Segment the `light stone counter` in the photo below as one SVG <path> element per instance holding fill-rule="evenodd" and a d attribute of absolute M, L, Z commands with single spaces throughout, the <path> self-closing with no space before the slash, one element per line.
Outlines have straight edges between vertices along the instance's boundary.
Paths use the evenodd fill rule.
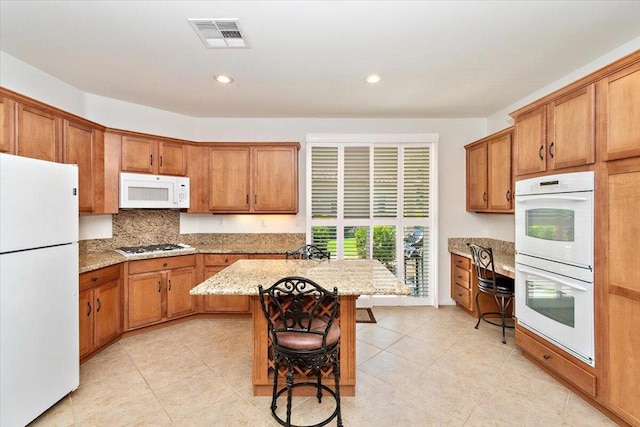
<path fill-rule="evenodd" d="M 339 295 L 411 295 L 411 288 L 407 287 L 377 260 L 325 260 L 321 261 L 309 260 L 239 260 L 192 289 L 190 293 L 194 295 L 258 295 L 258 285 L 269 287 L 283 277 L 292 276 L 301 276 L 312 280 L 327 289 L 338 288 Z"/>

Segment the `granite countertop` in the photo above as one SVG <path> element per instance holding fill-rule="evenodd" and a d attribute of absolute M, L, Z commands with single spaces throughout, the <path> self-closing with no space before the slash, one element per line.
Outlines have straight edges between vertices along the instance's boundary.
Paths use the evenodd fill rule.
<path fill-rule="evenodd" d="M 197 245 L 191 245 L 193 248 L 168 251 L 161 251 L 150 253 L 138 254 L 126 257 L 113 250 L 91 253 L 81 253 L 79 257 L 79 272 L 82 273 L 117 264 L 122 262 L 171 256 L 177 256 L 200 253 L 207 254 L 217 253 L 218 254 L 283 254 L 287 251 L 293 249 L 290 244 L 275 244 L 225 243 L 227 244 Z"/>
<path fill-rule="evenodd" d="M 452 238 L 448 240 L 448 249 L 450 253 L 466 257 L 472 259 L 471 253 L 466 244 L 468 242 L 475 243 L 484 247 L 491 247 L 493 251 L 494 261 L 494 267 L 497 273 L 515 279 L 515 248 L 513 242 L 484 238 Z"/>
<path fill-rule="evenodd" d="M 258 284 L 267 287 L 273 284 L 283 277 L 292 276 L 300 276 L 308 278 L 329 290 L 336 286 L 340 295 L 410 295 L 412 290 L 400 281 L 377 260 L 239 260 L 192 289 L 190 295 L 258 295 Z"/>

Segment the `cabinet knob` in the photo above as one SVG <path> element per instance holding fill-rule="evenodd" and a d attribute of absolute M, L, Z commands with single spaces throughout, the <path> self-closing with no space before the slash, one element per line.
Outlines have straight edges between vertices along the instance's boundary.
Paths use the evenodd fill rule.
<path fill-rule="evenodd" d="M 544 356 L 543 354 L 543 358 L 546 360 L 549 360 L 550 358 L 550 356 L 545 354 Z"/>
<path fill-rule="evenodd" d="M 511 201 L 511 193 L 510 188 L 508 191 L 507 189 L 506 195 L 506 199 L 507 201 Z"/>
<path fill-rule="evenodd" d="M 169 280 L 168 283 L 168 290 L 171 291 L 171 280 Z"/>
<path fill-rule="evenodd" d="M 483 201 L 485 201 L 486 203 L 487 199 L 487 194 L 485 191 L 483 194 Z"/>
<path fill-rule="evenodd" d="M 161 291 L 161 283 L 162 282 L 158 281 L 158 293 L 162 292 Z"/>
<path fill-rule="evenodd" d="M 92 309 L 90 302 L 87 302 L 87 316 L 91 315 Z"/>
<path fill-rule="evenodd" d="M 549 154 L 551 158 L 554 158 L 554 152 L 553 150 L 554 146 L 554 142 L 551 142 L 550 146 L 549 147 Z"/>
<path fill-rule="evenodd" d="M 159 158 L 160 159 L 159 162 L 159 166 L 162 167 L 163 165 L 163 157 L 161 154 Z"/>
<path fill-rule="evenodd" d="M 153 163 L 153 154 L 151 154 L 150 157 L 150 164 L 152 167 Z"/>
<path fill-rule="evenodd" d="M 166 267 L 168 265 L 165 261 L 165 263 L 163 263 L 163 267 Z"/>
<path fill-rule="evenodd" d="M 542 144 L 539 149 L 539 154 L 538 152 L 540 159 L 540 160 L 544 160 L 543 153 L 542 155 L 544 148 L 544 147 Z"/>
<path fill-rule="evenodd" d="M 100 298 L 97 298 L 97 304 L 96 313 L 100 312 L 101 307 L 101 303 Z"/>
<path fill-rule="evenodd" d="M 91 281 L 95 282 L 99 279 L 97 277 L 93 277 L 92 276 Z"/>

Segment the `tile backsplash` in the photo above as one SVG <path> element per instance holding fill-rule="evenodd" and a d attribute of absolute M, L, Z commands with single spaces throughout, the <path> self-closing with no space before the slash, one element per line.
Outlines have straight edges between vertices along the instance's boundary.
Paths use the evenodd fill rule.
<path fill-rule="evenodd" d="M 274 233 L 254 234 L 232 233 L 214 233 L 180 234 L 180 212 L 176 210 L 155 210 L 132 209 L 130 210 L 120 210 L 118 214 L 112 216 L 112 239 L 104 239 L 83 240 L 79 242 L 80 251 L 84 253 L 90 253 L 107 251 L 120 247 L 146 245 L 164 243 L 181 243 L 193 245 L 213 245 L 244 244 L 252 243 L 261 244 L 275 243 L 284 244 L 290 243 L 292 247 L 305 243 L 305 233 Z"/>

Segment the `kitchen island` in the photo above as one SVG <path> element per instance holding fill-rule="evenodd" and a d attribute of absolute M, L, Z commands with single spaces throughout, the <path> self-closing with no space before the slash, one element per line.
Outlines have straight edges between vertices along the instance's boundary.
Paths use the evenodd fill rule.
<path fill-rule="evenodd" d="M 356 300 L 359 295 L 409 295 L 411 290 L 395 277 L 389 270 L 376 260 L 239 260 L 192 289 L 190 295 L 250 295 L 253 312 L 253 387 L 254 395 L 271 395 L 273 380 L 273 364 L 269 357 L 269 344 L 267 336 L 267 323 L 262 311 L 258 294 L 258 286 L 269 287 L 283 277 L 292 276 L 301 276 L 312 280 L 329 290 L 337 287 L 340 300 L 340 310 L 338 318 L 341 329 L 340 346 L 341 384 L 340 391 L 343 396 L 354 396 L 356 381 L 356 321 Z"/>

